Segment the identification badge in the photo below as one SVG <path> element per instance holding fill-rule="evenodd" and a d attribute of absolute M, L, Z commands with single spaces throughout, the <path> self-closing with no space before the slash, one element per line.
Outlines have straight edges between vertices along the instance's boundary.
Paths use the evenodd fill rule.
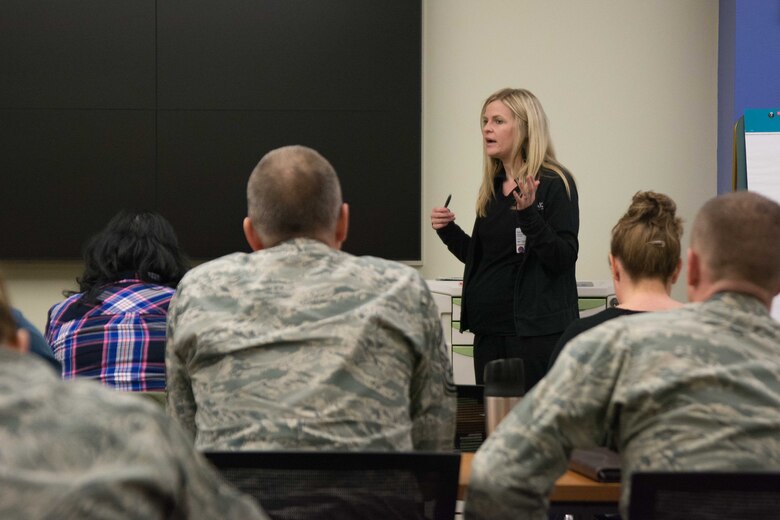
<path fill-rule="evenodd" d="M 526 252 L 526 241 L 527 237 L 521 230 L 519 227 L 515 229 L 515 244 L 517 254 Z"/>

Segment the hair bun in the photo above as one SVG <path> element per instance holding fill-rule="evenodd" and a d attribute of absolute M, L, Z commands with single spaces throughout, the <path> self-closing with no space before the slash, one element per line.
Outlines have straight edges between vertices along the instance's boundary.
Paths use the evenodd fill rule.
<path fill-rule="evenodd" d="M 627 212 L 628 217 L 633 218 L 660 226 L 664 226 L 674 222 L 676 218 L 676 204 L 672 199 L 663 194 L 651 191 L 640 191 L 633 196 L 631 204 Z"/>
<path fill-rule="evenodd" d="M 680 241 L 682 234 L 682 221 L 676 214 L 676 204 L 671 198 L 664 194 L 651 191 L 640 191 L 635 194 L 627 211 L 612 230 L 611 254 L 620 259 L 624 267 L 633 279 L 656 278 L 666 282 L 671 278 L 676 270 L 680 257 Z"/>

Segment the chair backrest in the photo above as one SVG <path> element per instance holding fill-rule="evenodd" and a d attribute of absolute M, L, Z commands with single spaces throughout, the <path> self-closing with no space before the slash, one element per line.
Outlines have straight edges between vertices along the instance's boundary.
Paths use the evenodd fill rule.
<path fill-rule="evenodd" d="M 255 497 L 269 516 L 274 520 L 317 519 L 400 519 L 450 520 L 454 519 L 459 475 L 460 455 L 456 453 L 412 452 L 269 451 L 265 452 L 206 452 L 205 455 L 227 480 L 242 491 Z"/>
<path fill-rule="evenodd" d="M 761 518 L 776 518 L 780 509 L 780 472 L 735 472 L 639 472 L 632 474 L 629 516 L 631 520 L 715 520 Z"/>
<path fill-rule="evenodd" d="M 486 429 L 484 399 L 484 385 L 457 385 L 457 405 L 455 446 L 458 451 L 465 452 L 476 452 L 486 437 Z"/>

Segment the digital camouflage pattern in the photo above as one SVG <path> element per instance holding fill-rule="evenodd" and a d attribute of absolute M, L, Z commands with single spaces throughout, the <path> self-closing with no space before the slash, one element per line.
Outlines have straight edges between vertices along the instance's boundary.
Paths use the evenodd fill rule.
<path fill-rule="evenodd" d="M 0 519 L 206 519 L 223 518 L 240 520 L 267 518 L 250 498 L 240 494 L 221 480 L 210 466 L 194 449 L 183 433 L 163 412 L 159 406 L 141 397 L 109 390 L 92 381 L 62 381 L 52 369 L 35 356 L 21 354 L 0 346 Z"/>
<path fill-rule="evenodd" d="M 557 478 L 566 470 L 571 449 L 608 446 L 620 452 L 622 461 L 622 485 L 621 514 L 626 518 L 631 472 L 638 471 L 777 469 L 780 465 L 780 326 L 757 299 L 734 293 L 720 293 L 704 303 L 685 305 L 682 309 L 617 318 L 577 336 L 565 349 L 548 375 L 509 414 L 474 457 L 465 508 L 466 519 L 546 519 L 547 498 Z"/>
<path fill-rule="evenodd" d="M 190 271 L 181 282 L 169 310 L 167 356 L 168 411 L 187 429 L 200 450 L 324 449 L 369 450 L 448 450 L 453 448 L 456 403 L 451 366 L 434 302 L 423 280 L 412 267 L 373 257 L 355 257 L 311 239 L 299 238 L 251 254 L 237 253 L 206 263 Z"/>

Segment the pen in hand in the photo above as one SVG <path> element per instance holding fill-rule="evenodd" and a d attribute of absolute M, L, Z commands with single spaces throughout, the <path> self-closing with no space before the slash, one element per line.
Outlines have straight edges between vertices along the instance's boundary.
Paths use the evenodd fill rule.
<path fill-rule="evenodd" d="M 455 219 L 455 215 L 448 208 L 452 196 L 450 193 L 447 197 L 443 207 L 434 207 L 431 212 L 431 222 L 433 229 L 438 231 L 446 226 Z"/>

